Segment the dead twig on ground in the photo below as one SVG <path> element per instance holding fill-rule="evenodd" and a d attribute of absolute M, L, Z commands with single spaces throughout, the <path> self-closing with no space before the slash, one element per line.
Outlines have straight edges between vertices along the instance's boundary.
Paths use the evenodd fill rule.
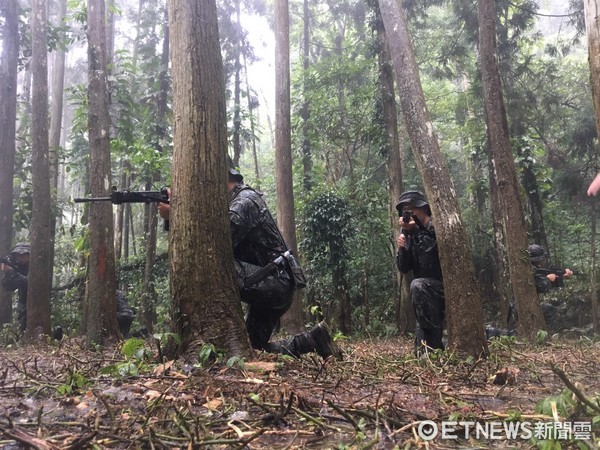
<path fill-rule="evenodd" d="M 596 412 L 600 413 L 600 406 L 593 404 L 569 379 L 564 371 L 553 364 L 552 363 L 551 369 L 563 382 L 566 385 L 568 389 L 572 391 L 575 396 L 584 404 L 589 407 Z"/>

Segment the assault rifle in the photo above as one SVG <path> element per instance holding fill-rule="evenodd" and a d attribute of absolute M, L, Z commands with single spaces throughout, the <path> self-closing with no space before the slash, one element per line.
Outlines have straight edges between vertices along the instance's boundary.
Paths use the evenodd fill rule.
<path fill-rule="evenodd" d="M 0 264 L 4 264 L 12 268 L 12 269 L 17 270 L 17 268 L 14 263 L 9 257 L 0 257 Z"/>
<path fill-rule="evenodd" d="M 406 224 L 408 224 L 410 221 L 412 217 L 412 211 L 408 210 L 403 210 L 401 214 L 402 222 Z M 407 239 L 408 237 L 408 232 L 406 229 L 402 229 L 402 233 Z"/>
<path fill-rule="evenodd" d="M 169 204 L 169 200 L 167 187 L 162 187 L 160 191 L 142 191 L 118 190 L 113 186 L 109 197 L 73 198 L 75 203 L 110 201 L 113 204 L 117 205 L 127 203 L 151 203 L 156 202 Z M 164 230 L 169 231 L 169 221 L 165 219 L 164 226 Z"/>
<path fill-rule="evenodd" d="M 546 275 L 550 274 L 554 274 L 558 277 L 562 278 L 564 276 L 565 270 L 564 268 L 544 268 L 536 267 L 535 269 L 538 273 Z M 572 271 L 574 276 L 575 274 L 576 276 L 576 271 Z"/>

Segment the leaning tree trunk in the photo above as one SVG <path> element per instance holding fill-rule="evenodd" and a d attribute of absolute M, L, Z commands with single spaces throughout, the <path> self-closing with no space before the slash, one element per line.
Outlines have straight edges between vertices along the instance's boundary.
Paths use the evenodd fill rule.
<path fill-rule="evenodd" d="M 16 145 L 17 76 L 19 43 L 18 24 L 18 0 L 5 0 L 0 3 L 0 16 L 4 19 L 3 26 L 0 30 L 3 44 L 0 62 L 0 124 L 3 124 L 0 128 L 0 255 L 3 256 L 9 253 L 11 246 L 13 230 L 13 185 Z M 12 294 L 0 288 L 0 325 L 11 322 L 12 310 Z"/>
<path fill-rule="evenodd" d="M 182 338 L 184 352 L 191 356 L 202 342 L 209 342 L 234 354 L 244 356 L 250 354 L 250 344 L 244 325 L 240 298 L 234 274 L 233 254 L 228 215 L 228 202 L 226 189 L 227 173 L 227 125 L 224 81 L 215 0 L 168 0 L 174 102 L 173 106 L 174 128 L 174 142 L 171 215 L 169 243 L 171 293 L 175 316 L 175 325 Z"/>
<path fill-rule="evenodd" d="M 32 337 L 50 333 L 50 301 L 52 282 L 52 259 L 53 237 L 51 233 L 52 205 L 50 186 L 50 174 L 48 128 L 48 102 L 47 31 L 46 0 L 33 0 L 32 5 L 32 57 L 31 61 L 32 83 L 32 213 L 29 239 L 31 246 L 28 281 L 27 312 L 27 334 Z"/>
<path fill-rule="evenodd" d="M 517 305 L 518 317 L 518 331 L 521 336 L 532 338 L 539 329 L 546 329 L 535 287 L 529 256 L 527 252 L 528 246 L 524 213 L 518 187 L 517 176 L 510 144 L 506 112 L 503 99 L 501 81 L 496 59 L 496 35 L 495 4 L 494 0 L 478 0 L 480 63 L 483 81 L 486 118 L 493 166 L 498 193 L 501 203 L 507 247 L 511 285 Z"/>
<path fill-rule="evenodd" d="M 435 221 L 438 245 L 442 270 L 445 281 L 446 314 L 450 348 L 473 355 L 479 355 L 488 351 L 483 329 L 483 313 L 479 290 L 476 285 L 467 236 L 464 228 L 456 195 L 446 163 L 441 152 L 430 121 L 409 34 L 407 21 L 401 2 L 394 0 L 379 0 L 380 8 L 394 64 L 402 110 L 417 164 L 424 183 Z M 471 314 L 465 315 L 466 310 Z"/>
<path fill-rule="evenodd" d="M 294 202 L 291 142 L 290 87 L 289 21 L 289 11 L 288 0 L 275 0 L 275 57 L 276 75 L 275 79 L 276 101 L 275 165 L 277 201 L 277 224 L 287 245 L 296 254 L 297 248 Z M 288 311 L 282 318 L 282 324 L 289 333 L 297 333 L 303 330 L 302 301 L 300 291 L 296 291 L 292 305 Z"/>
<path fill-rule="evenodd" d="M 83 330 L 87 337 L 88 344 L 102 344 L 111 339 L 119 336 L 116 318 L 116 279 L 114 249 L 113 209 L 110 202 L 99 202 L 90 204 L 89 221 L 89 231 L 90 249 L 84 307 Z M 109 129 L 109 115 L 106 54 L 105 25 L 105 0 L 88 0 L 88 98 L 89 102 L 88 117 L 90 155 L 90 192 L 92 197 L 105 197 L 110 195 L 111 171 Z"/>

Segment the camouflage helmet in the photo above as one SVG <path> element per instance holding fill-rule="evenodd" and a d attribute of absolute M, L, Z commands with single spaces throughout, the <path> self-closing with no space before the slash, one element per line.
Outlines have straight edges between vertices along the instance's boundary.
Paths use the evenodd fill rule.
<path fill-rule="evenodd" d="M 532 262 L 538 262 L 543 261 L 546 257 L 546 253 L 543 247 L 539 245 L 535 244 L 531 244 L 528 248 L 529 255 Z"/>
<path fill-rule="evenodd" d="M 241 173 L 237 170 L 232 167 L 231 167 L 228 169 L 229 177 L 234 179 L 239 182 L 241 182 L 243 181 L 243 177 Z"/>
<path fill-rule="evenodd" d="M 11 249 L 10 254 L 29 254 L 30 252 L 30 245 L 27 243 L 18 243 Z"/>
<path fill-rule="evenodd" d="M 421 191 L 413 190 L 411 191 L 407 191 L 401 194 L 398 204 L 396 206 L 397 211 L 401 216 L 402 212 L 403 206 L 407 204 L 410 204 L 417 208 L 426 208 L 427 214 L 431 216 L 431 210 L 429 205 L 424 195 Z"/>

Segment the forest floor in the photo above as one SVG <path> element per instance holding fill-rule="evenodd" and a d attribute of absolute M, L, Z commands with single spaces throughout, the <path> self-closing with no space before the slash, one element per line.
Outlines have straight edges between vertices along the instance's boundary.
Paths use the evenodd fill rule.
<path fill-rule="evenodd" d="M 526 345 L 511 337 L 492 342 L 488 359 L 460 359 L 446 353 L 435 353 L 418 359 L 413 356 L 410 338 L 347 340 L 339 342 L 345 356 L 341 362 L 310 356 L 298 360 L 262 354 L 252 361 L 218 359 L 202 367 L 188 367 L 178 362 L 152 363 L 155 350 L 146 342 L 144 349 L 128 341 L 111 350 L 88 352 L 78 339 L 65 339 L 62 343 L 0 349 L 0 449 L 144 448 L 149 449 L 198 448 L 222 449 L 371 448 L 597 448 L 600 443 L 600 342 L 587 339 L 551 341 L 541 345 Z"/>

